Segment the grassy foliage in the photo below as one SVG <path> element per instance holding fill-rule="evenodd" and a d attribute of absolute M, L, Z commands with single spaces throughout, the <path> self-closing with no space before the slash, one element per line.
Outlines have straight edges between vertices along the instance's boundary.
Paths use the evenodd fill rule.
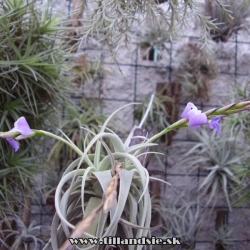
<path fill-rule="evenodd" d="M 58 20 L 54 17 L 50 17 L 46 8 L 43 11 L 42 16 L 36 8 L 34 1 L 16 1 L 6 0 L 1 3 L 0 7 L 3 14 L 1 18 L 0 28 L 1 32 L 0 62 L 1 84 L 1 103 L 2 113 L 5 111 L 2 121 L 6 123 L 6 119 L 10 112 L 14 121 L 21 112 L 26 115 L 26 119 L 29 120 L 29 114 L 39 117 L 46 112 L 51 111 L 51 107 L 59 100 L 64 100 L 65 81 L 59 73 L 62 68 L 65 53 L 56 42 L 57 32 L 61 30 Z M 10 124 L 4 124 L 2 123 L 3 129 L 10 129 Z M 30 121 L 32 127 L 34 126 L 39 127 L 39 124 L 34 124 Z M 22 107 L 18 114 L 18 108 L 21 104 Z"/>
<path fill-rule="evenodd" d="M 21 116 L 25 116 L 31 128 L 42 128 L 55 125 L 58 121 L 55 112 L 57 105 L 65 102 L 65 95 L 69 92 L 66 79 L 61 74 L 63 71 L 67 45 L 63 46 L 60 44 L 58 39 L 62 38 L 63 28 L 59 19 L 51 14 L 48 3 L 46 0 L 41 7 L 36 1 L 16 0 L 5 0 L 0 2 L 0 76 L 0 131 L 7 131 L 12 129 L 15 121 Z M 28 140 L 20 142 L 21 146 L 18 153 L 14 153 L 6 140 L 0 140 L 1 159 L 0 170 L 0 197 L 1 195 L 0 214 L 1 219 L 7 213 L 15 212 L 15 208 L 21 204 L 20 208 L 23 213 L 29 212 L 29 206 L 24 205 L 23 200 L 25 196 L 29 199 L 37 198 L 34 186 L 38 183 L 35 175 L 43 170 L 43 165 L 40 161 L 43 155 L 41 144 L 36 141 Z M 29 223 L 29 216 L 28 215 L 27 223 Z"/>

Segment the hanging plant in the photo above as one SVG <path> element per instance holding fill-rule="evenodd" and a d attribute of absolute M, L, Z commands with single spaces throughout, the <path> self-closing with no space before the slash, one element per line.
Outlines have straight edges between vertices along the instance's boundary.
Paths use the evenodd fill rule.
<path fill-rule="evenodd" d="M 205 3 L 205 11 L 206 15 L 210 17 L 212 21 L 215 20 L 217 24 L 217 28 L 210 31 L 212 39 L 217 42 L 221 41 L 226 43 L 233 34 L 242 29 L 247 28 L 248 24 L 247 23 L 247 19 L 250 15 L 250 4 L 249 0 L 240 0 L 236 1 L 232 0 L 222 0 L 220 5 L 214 1 L 210 0 L 206 0 Z M 222 8 L 223 4 L 226 8 Z"/>
<path fill-rule="evenodd" d="M 72 82 L 78 87 L 85 83 L 85 84 L 92 85 L 95 80 L 99 78 L 104 76 L 110 70 L 106 67 L 104 67 L 103 63 L 100 61 L 89 60 L 87 53 L 83 52 L 85 53 L 78 53 L 72 56 L 70 60 L 69 69 L 70 76 L 72 80 L 70 81 Z"/>
<path fill-rule="evenodd" d="M 144 29 L 143 30 L 141 35 L 139 44 L 141 48 L 143 61 L 144 60 L 148 60 L 156 62 L 162 59 L 162 55 L 163 51 L 168 51 L 168 50 L 165 43 L 170 42 L 170 36 L 169 32 L 165 29 L 161 28 L 158 24 L 152 25 L 151 23 L 151 25 Z"/>
<path fill-rule="evenodd" d="M 216 59 L 212 53 L 206 52 L 200 49 L 200 44 L 192 42 L 187 43 L 189 44 L 184 45 L 181 51 L 180 51 L 178 59 L 179 63 L 179 67 L 175 70 L 174 75 L 177 81 L 181 84 L 182 90 L 182 96 L 186 99 L 192 100 L 193 99 L 204 99 L 209 100 L 208 94 L 210 86 L 210 81 L 216 77 L 218 73 L 218 68 Z"/>

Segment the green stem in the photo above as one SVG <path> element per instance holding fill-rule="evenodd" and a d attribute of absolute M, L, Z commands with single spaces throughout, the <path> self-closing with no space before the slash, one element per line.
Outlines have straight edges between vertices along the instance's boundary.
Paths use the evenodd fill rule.
<path fill-rule="evenodd" d="M 33 130 L 36 132 L 41 133 L 41 135 L 45 135 L 49 137 L 51 137 L 55 139 L 64 143 L 74 150 L 75 152 L 81 156 L 83 155 L 83 152 L 73 143 L 66 140 L 61 137 L 49 132 L 41 130 Z"/>
<path fill-rule="evenodd" d="M 184 118 L 174 123 L 163 130 L 159 133 L 155 135 L 148 140 L 148 143 L 150 143 L 154 141 L 163 135 L 171 131 L 172 130 L 187 126 L 187 123 L 188 119 Z"/>

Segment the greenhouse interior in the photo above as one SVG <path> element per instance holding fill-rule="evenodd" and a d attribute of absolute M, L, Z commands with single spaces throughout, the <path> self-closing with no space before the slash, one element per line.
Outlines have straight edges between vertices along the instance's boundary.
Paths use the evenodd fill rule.
<path fill-rule="evenodd" d="M 250 0 L 91 0 L 0 0 L 0 147 L 1 151 L 0 172 L 0 250 L 72 250 L 79 249 L 114 250 L 185 250 L 250 250 L 250 29 Z"/>

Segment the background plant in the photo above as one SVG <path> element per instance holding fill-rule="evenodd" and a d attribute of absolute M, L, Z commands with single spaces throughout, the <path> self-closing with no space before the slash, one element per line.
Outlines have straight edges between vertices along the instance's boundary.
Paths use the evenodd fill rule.
<path fill-rule="evenodd" d="M 209 195 L 209 200 L 208 198 L 207 205 L 214 199 L 214 206 L 219 196 L 221 199 L 221 191 L 223 194 L 223 196 L 226 200 L 229 209 L 231 209 L 230 192 L 233 193 L 232 191 L 235 190 L 235 186 L 241 185 L 241 181 L 236 174 L 237 169 L 241 168 L 245 158 L 244 150 L 239 146 L 235 140 L 235 137 L 228 137 L 226 133 L 222 133 L 223 135 L 218 138 L 215 132 L 208 132 L 203 129 L 200 134 L 196 132 L 192 132 L 196 135 L 196 137 L 199 141 L 184 155 L 185 163 L 196 168 L 198 167 L 206 173 L 206 177 L 204 179 L 200 184 L 199 189 L 201 191 L 200 196 Z"/>
<path fill-rule="evenodd" d="M 213 237 L 215 242 L 216 248 L 217 249 L 226 249 L 232 245 L 236 244 L 234 242 L 235 240 L 232 234 L 233 230 L 229 230 L 227 227 L 223 226 L 222 226 L 218 229 L 213 231 L 212 234 Z"/>
<path fill-rule="evenodd" d="M 77 147 L 83 150 L 87 146 L 91 140 L 93 135 L 89 133 L 97 134 L 107 117 L 100 112 L 101 108 L 101 103 L 94 99 L 88 99 L 82 98 L 77 105 L 72 104 L 65 107 L 64 111 L 64 115 L 61 122 L 60 129 L 71 141 L 77 145 Z M 75 160 L 78 156 L 73 150 L 60 141 L 56 141 L 51 150 L 49 155 L 49 159 L 53 160 L 52 165 L 60 169 L 64 168 L 64 166 Z M 90 149 L 90 152 L 94 153 L 94 147 Z"/>
<path fill-rule="evenodd" d="M 238 186 L 235 191 L 236 196 L 237 198 L 234 203 L 234 205 L 241 205 L 245 204 L 248 208 L 249 207 L 250 201 L 250 186 L 249 182 L 250 178 L 250 161 L 249 157 L 246 157 L 245 161 L 243 163 L 241 168 L 239 169 L 236 168 L 235 171 L 236 175 L 241 181 L 242 185 Z"/>
<path fill-rule="evenodd" d="M 130 41 L 130 33 L 135 22 L 139 23 L 143 21 L 149 16 L 152 20 L 153 24 L 158 22 L 172 37 L 190 22 L 190 16 L 199 21 L 202 26 L 202 39 L 204 46 L 207 46 L 210 38 L 210 30 L 216 28 L 216 25 L 207 17 L 202 12 L 202 6 L 200 2 L 195 0 L 189 1 L 178 1 L 170 0 L 165 3 L 165 8 L 160 7 L 157 1 L 153 0 L 143 1 L 133 1 L 129 2 L 123 1 L 111 1 L 92 1 L 93 8 L 90 10 L 86 7 L 83 12 L 83 21 L 85 26 L 83 29 L 83 40 L 90 36 L 97 38 L 103 44 L 107 45 L 114 59 L 117 51 L 122 44 L 129 45 Z M 220 0 L 214 0 L 214 2 L 220 5 L 224 9 L 225 9 Z M 162 20 L 159 22 L 158 16 Z M 84 4 L 88 2 L 85 0 Z"/>
<path fill-rule="evenodd" d="M 72 56 L 69 68 L 69 72 L 70 70 L 72 74 L 72 80 L 78 87 L 85 83 L 91 86 L 92 85 L 94 84 L 94 80 L 98 78 L 102 77 L 108 72 L 108 68 L 104 66 L 102 62 L 100 61 L 91 61 L 88 57 L 86 53 L 77 53 L 73 56 Z"/>
<path fill-rule="evenodd" d="M 224 0 L 220 2 L 231 12 L 224 11 L 226 10 L 220 7 L 222 6 L 217 5 L 214 1 L 209 0 L 205 2 L 205 14 L 211 17 L 211 20 L 215 20 L 218 24 L 216 29 L 210 31 L 212 39 L 218 42 L 218 41 L 227 42 L 230 37 L 236 32 L 241 29 L 247 28 L 248 24 L 247 18 L 250 16 L 250 2 L 247 0 L 234 1 L 230 0 Z"/>
<path fill-rule="evenodd" d="M 218 73 L 218 67 L 215 55 L 210 52 L 205 52 L 200 49 L 200 44 L 191 42 L 185 45 L 184 45 L 182 50 L 179 55 L 178 59 L 179 63 L 179 66 L 174 73 L 177 82 L 181 83 L 182 91 L 182 95 L 185 99 L 190 101 L 198 99 L 196 98 L 204 99 L 208 99 L 208 93 L 209 89 L 210 81 L 216 77 Z"/>
<path fill-rule="evenodd" d="M 63 104 L 66 99 L 65 95 L 69 92 L 66 79 L 62 75 L 67 47 L 61 46 L 58 40 L 62 38 L 63 28 L 59 19 L 51 14 L 48 2 L 44 1 L 41 7 L 36 1 L 14 0 L 5 0 L 0 2 L 0 35 L 1 39 L 0 44 L 0 129 L 6 131 L 12 129 L 15 121 L 21 116 L 25 116 L 31 128 L 54 127 L 57 123 L 56 110 L 58 103 Z M 41 145 L 46 144 L 45 140 L 41 143 L 30 140 L 22 141 L 19 153 L 15 153 L 10 148 L 6 140 L 1 140 L 0 145 L 1 156 L 0 173 L 0 194 L 1 198 L 0 209 L 0 219 L 6 218 L 6 214 L 19 213 L 24 224 L 28 229 L 30 222 L 30 208 L 32 200 L 39 197 L 34 187 L 38 187 L 38 192 L 40 192 L 39 187 L 38 174 L 44 171 L 44 163 L 45 159 Z M 11 225 L 13 230 L 15 226 Z"/>
<path fill-rule="evenodd" d="M 244 112 L 232 115 L 226 119 L 225 125 L 225 129 L 231 136 L 235 136 L 237 140 L 241 142 L 241 146 L 247 151 L 249 147 L 250 137 L 250 124 L 249 115 Z M 234 168 L 234 171 L 237 177 L 241 180 L 241 184 L 235 189 L 235 193 L 237 196 L 237 198 L 233 205 L 241 205 L 245 204 L 245 205 L 249 206 L 250 196 L 250 192 L 249 179 L 250 175 L 249 168 L 249 158 L 247 154 L 246 154 L 244 159 L 241 163 L 241 168 Z M 236 81 L 234 85 L 233 84 L 232 99 L 235 101 L 243 99 L 248 101 L 250 97 L 249 86 L 249 78 L 247 77 L 241 84 Z"/>
<path fill-rule="evenodd" d="M 201 217 L 199 205 L 193 202 L 187 202 L 177 198 L 172 205 L 160 208 L 163 222 L 164 237 L 178 237 L 182 243 L 182 246 L 172 247 L 167 248 L 169 249 L 194 249 L 196 236 L 199 230 L 200 225 L 201 221 Z"/>
<path fill-rule="evenodd" d="M 250 135 L 250 130 L 249 132 L 250 126 L 250 120 L 248 115 L 244 112 L 228 117 L 230 118 L 228 119 L 227 120 L 226 127 L 227 127 L 231 134 L 235 134 L 245 141 L 246 145 L 247 144 L 249 143 Z M 240 85 L 237 81 L 232 87 L 232 97 L 233 101 L 244 100 L 249 100 L 250 98 L 250 88 L 249 90 L 250 84 L 250 78 L 247 77 Z"/>
<path fill-rule="evenodd" d="M 144 59 L 153 61 L 157 61 L 161 59 L 162 57 L 162 53 L 164 50 L 168 51 L 168 48 L 167 48 L 165 43 L 170 41 L 170 36 L 168 32 L 163 28 L 162 28 L 158 25 L 157 24 L 153 25 L 149 23 L 142 31 L 140 37 L 140 41 L 139 43 L 143 53 L 142 55 Z"/>
<path fill-rule="evenodd" d="M 172 102 L 172 100 L 169 96 L 162 95 L 163 88 L 161 91 L 157 92 L 155 96 L 154 97 L 153 102 L 148 114 L 147 119 L 144 124 L 144 128 L 153 133 L 155 133 L 166 128 L 169 124 L 168 120 L 169 118 L 167 111 L 164 104 L 166 102 Z M 141 98 L 141 102 L 142 104 L 137 106 L 134 112 L 134 116 L 137 121 L 140 121 L 144 116 L 147 110 L 148 104 L 150 99 L 149 95 L 148 97 L 143 97 Z"/>
<path fill-rule="evenodd" d="M 32 248 L 32 243 L 34 248 L 38 249 L 40 243 L 44 245 L 45 243 L 46 237 L 40 233 L 40 231 L 43 226 L 38 226 L 40 225 L 35 226 L 35 222 L 33 220 L 28 227 L 23 222 L 18 216 L 14 216 L 1 221 L 0 223 L 1 225 L 1 237 L 0 241 L 2 244 L 2 246 L 4 246 L 8 249 L 30 249 L 31 246 Z M 9 223 L 10 219 L 14 221 L 16 226 L 14 228 L 10 227 Z M 12 240 L 14 235 L 14 241 L 11 242 L 11 245 L 7 245 L 8 239 L 12 237 Z"/>

